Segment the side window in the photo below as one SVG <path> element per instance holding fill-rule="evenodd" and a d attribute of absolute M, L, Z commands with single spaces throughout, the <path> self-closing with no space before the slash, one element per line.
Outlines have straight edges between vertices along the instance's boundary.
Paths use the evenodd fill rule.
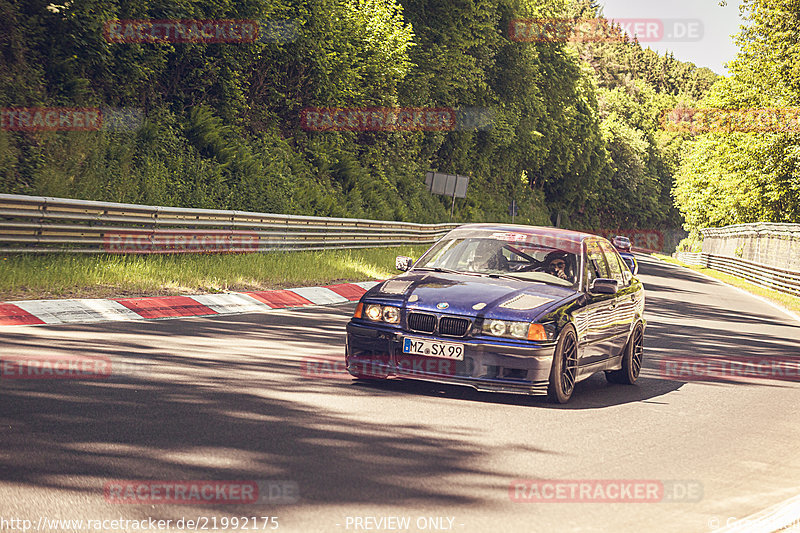
<path fill-rule="evenodd" d="M 617 252 L 607 243 L 601 240 L 600 244 L 608 263 L 611 279 L 617 280 L 619 286 L 623 286 L 626 284 L 622 269 L 624 265 L 620 265 Z"/>
<path fill-rule="evenodd" d="M 621 267 L 622 274 L 624 282 L 623 285 L 626 286 L 630 285 L 633 278 L 633 275 L 627 263 L 622 258 L 619 253 L 614 253 Z"/>
<path fill-rule="evenodd" d="M 609 278 L 610 276 L 609 269 L 604 254 L 597 241 L 590 240 L 585 242 L 586 249 L 587 283 L 590 284 L 595 278 Z"/>

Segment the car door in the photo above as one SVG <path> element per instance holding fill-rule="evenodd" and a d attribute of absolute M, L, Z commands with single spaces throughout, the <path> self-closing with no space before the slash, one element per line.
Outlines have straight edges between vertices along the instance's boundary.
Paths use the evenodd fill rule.
<path fill-rule="evenodd" d="M 584 243 L 583 257 L 584 271 L 584 283 L 582 288 L 586 295 L 586 305 L 573 314 L 581 348 L 579 365 L 583 366 L 598 362 L 611 356 L 615 349 L 615 343 L 619 332 L 614 330 L 613 312 L 616 305 L 615 295 L 605 294 L 591 294 L 588 289 L 594 279 L 611 277 L 607 259 L 597 239 L 586 239 Z"/>
<path fill-rule="evenodd" d="M 644 306 L 644 293 L 640 282 L 635 279 L 633 275 L 627 267 L 625 261 L 619 253 L 615 252 L 617 259 L 622 265 L 622 275 L 625 281 L 620 287 L 617 297 L 617 309 L 619 316 L 620 326 L 622 337 L 621 341 L 623 348 L 633 327 L 633 323 L 641 313 Z"/>
<path fill-rule="evenodd" d="M 613 246 L 603 240 L 599 244 L 605 256 L 609 269 L 610 278 L 618 281 L 618 292 L 614 296 L 611 306 L 611 331 L 614 337 L 610 344 L 612 355 L 618 355 L 624 348 L 634 315 L 635 301 L 635 291 L 631 287 L 631 276 L 624 275 L 629 270 Z"/>

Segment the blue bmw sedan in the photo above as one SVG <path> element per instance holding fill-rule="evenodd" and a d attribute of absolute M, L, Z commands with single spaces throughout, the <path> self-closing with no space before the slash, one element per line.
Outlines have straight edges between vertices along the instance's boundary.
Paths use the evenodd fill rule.
<path fill-rule="evenodd" d="M 572 397 L 576 383 L 602 370 L 611 383 L 634 384 L 638 378 L 642 363 L 644 327 L 644 289 L 612 245 L 604 237 L 555 228 L 473 223 L 454 229 L 432 246 L 417 262 L 398 256 L 397 267 L 405 273 L 372 287 L 360 300 L 347 327 L 346 363 L 349 373 L 360 379 L 410 379 L 468 386 L 481 391 L 547 395 L 552 402 L 565 403 Z"/>

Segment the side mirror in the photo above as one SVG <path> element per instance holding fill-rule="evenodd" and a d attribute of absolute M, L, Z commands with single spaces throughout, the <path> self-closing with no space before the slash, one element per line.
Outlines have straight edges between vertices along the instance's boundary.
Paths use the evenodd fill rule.
<path fill-rule="evenodd" d="M 597 294 L 616 294 L 618 291 L 618 284 L 617 280 L 605 278 L 596 278 L 591 284 L 589 288 L 590 293 Z"/>
<path fill-rule="evenodd" d="M 414 259 L 409 257 L 403 256 L 397 256 L 395 266 L 397 270 L 402 271 L 408 271 L 412 266 L 414 262 Z"/>

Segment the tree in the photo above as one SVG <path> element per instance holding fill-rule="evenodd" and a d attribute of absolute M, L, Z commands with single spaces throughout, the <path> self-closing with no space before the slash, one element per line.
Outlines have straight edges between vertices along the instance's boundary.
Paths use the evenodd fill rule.
<path fill-rule="evenodd" d="M 791 131 L 753 132 L 713 132 L 701 135 L 691 145 L 682 162 L 674 191 L 676 203 L 686 218 L 687 229 L 757 221 L 796 222 L 800 219 L 800 146 L 797 128 Z M 741 50 L 731 65 L 731 76 L 718 81 L 701 103 L 703 107 L 726 109 L 773 108 L 797 105 L 800 100 L 800 83 L 798 79 L 800 60 L 800 3 L 796 0 L 747 0 L 743 5 L 747 23 L 736 40 Z"/>

